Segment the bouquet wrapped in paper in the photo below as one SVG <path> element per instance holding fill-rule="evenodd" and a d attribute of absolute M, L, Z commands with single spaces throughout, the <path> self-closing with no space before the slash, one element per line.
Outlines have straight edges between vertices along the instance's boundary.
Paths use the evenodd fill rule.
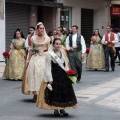
<path fill-rule="evenodd" d="M 76 83 L 77 79 L 76 76 L 76 72 L 73 70 L 69 70 L 66 72 L 68 76 L 73 83 Z"/>

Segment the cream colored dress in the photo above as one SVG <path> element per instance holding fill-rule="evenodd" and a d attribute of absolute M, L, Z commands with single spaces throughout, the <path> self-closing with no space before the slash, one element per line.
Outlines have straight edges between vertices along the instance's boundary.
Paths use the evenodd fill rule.
<path fill-rule="evenodd" d="M 24 56 L 26 57 L 25 44 L 25 39 L 21 38 L 22 39 L 18 40 L 13 39 L 10 47 L 12 49 L 12 53 L 11 53 L 5 68 L 3 75 L 4 78 L 14 80 L 22 80 L 23 78 L 24 71 L 25 67 L 25 60 L 18 51 L 19 50 L 23 55 Z M 13 46 L 13 42 L 15 44 L 17 48 L 18 48 L 20 49 L 16 49 L 14 45 Z"/>
<path fill-rule="evenodd" d="M 89 69 L 105 69 L 105 60 L 103 46 L 101 45 L 101 41 L 100 37 L 96 38 L 95 36 L 91 37 L 96 41 L 94 43 L 92 40 L 90 47 L 90 51 L 87 57 L 86 64 L 86 68 Z"/>
<path fill-rule="evenodd" d="M 23 94 L 31 94 L 35 95 L 39 93 L 38 92 L 40 88 L 41 83 L 45 76 L 44 73 L 45 75 L 45 66 L 46 52 L 47 54 L 46 50 L 47 51 L 50 44 L 50 40 L 47 36 L 43 42 L 37 42 L 36 39 L 36 35 L 34 35 L 31 40 L 32 44 L 31 49 L 39 51 L 37 53 L 33 54 L 31 58 L 29 63 L 28 68 L 25 72 L 24 79 L 22 87 L 22 90 Z"/>

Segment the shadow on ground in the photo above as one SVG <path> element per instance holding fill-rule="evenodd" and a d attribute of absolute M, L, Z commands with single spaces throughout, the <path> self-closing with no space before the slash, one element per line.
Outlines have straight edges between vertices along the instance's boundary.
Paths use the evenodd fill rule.
<path fill-rule="evenodd" d="M 41 114 L 36 116 L 38 117 L 51 118 L 65 118 L 63 119 L 67 118 L 66 119 L 74 118 L 76 117 L 72 115 L 68 115 L 67 117 L 62 115 L 58 116 L 54 116 L 54 112 L 53 114 Z"/>

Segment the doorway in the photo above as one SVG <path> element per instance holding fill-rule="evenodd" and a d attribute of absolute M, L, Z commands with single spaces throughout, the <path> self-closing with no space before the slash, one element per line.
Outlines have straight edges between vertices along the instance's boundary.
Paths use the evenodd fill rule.
<path fill-rule="evenodd" d="M 92 9 L 86 9 L 82 8 L 81 11 L 81 33 L 84 37 L 87 44 L 89 44 L 91 37 L 93 33 L 93 20 L 94 10 Z"/>
<path fill-rule="evenodd" d="M 114 28 L 112 29 L 116 28 L 120 28 L 120 16 L 111 16 L 111 26 Z"/>

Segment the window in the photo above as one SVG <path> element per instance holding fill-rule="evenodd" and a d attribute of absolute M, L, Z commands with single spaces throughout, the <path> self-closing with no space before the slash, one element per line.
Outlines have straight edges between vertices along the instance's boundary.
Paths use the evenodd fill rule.
<path fill-rule="evenodd" d="M 71 28 L 72 24 L 72 9 L 68 7 L 64 7 L 66 8 L 61 9 L 60 21 L 60 25 L 63 27 L 67 28 L 67 29 Z"/>

